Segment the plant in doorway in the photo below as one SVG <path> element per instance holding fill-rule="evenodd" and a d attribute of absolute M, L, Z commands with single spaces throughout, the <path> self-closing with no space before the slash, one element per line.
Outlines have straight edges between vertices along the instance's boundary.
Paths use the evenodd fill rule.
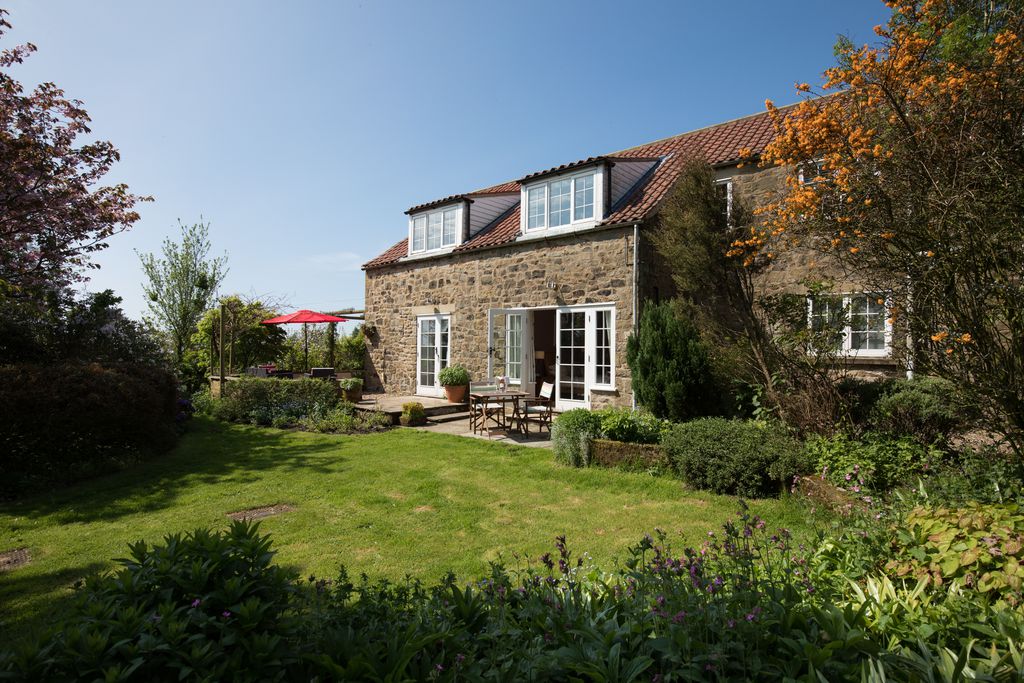
<path fill-rule="evenodd" d="M 443 368 L 440 372 L 438 378 L 440 383 L 445 389 L 447 400 L 452 403 L 460 403 L 465 402 L 470 380 L 469 372 L 461 365 L 456 364 Z"/>

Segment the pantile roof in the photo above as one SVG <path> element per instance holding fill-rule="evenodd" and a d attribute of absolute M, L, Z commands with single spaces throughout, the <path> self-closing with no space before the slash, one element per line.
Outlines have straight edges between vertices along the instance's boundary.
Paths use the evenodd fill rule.
<path fill-rule="evenodd" d="M 756 157 L 775 136 L 775 128 L 767 111 L 634 147 L 607 155 L 593 157 L 527 175 L 518 181 L 512 181 L 462 195 L 457 195 L 415 207 L 410 211 L 474 195 L 519 192 L 520 182 L 602 161 L 656 159 L 662 160 L 613 207 L 600 225 L 615 225 L 641 221 L 653 214 L 662 200 L 666 197 L 689 159 L 701 157 L 713 166 L 728 165 L 741 161 L 740 150 L 749 149 Z M 510 243 L 520 235 L 519 203 L 453 251 L 457 253 Z M 407 255 L 407 239 L 403 239 L 362 267 L 368 269 L 394 263 Z"/>

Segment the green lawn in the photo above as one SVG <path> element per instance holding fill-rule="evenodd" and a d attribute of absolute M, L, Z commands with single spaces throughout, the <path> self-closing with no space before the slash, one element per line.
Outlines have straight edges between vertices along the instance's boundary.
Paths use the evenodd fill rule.
<path fill-rule="evenodd" d="M 225 513 L 276 503 L 294 504 L 296 510 L 262 521 L 262 529 L 272 533 L 280 562 L 320 576 L 333 576 L 342 563 L 355 575 L 398 578 L 408 574 L 431 581 L 449 570 L 466 579 L 485 571 L 488 561 L 517 552 L 536 556 L 551 549 L 553 536 L 564 532 L 574 553 L 588 552 L 597 563 L 608 566 L 646 532 L 659 527 L 694 544 L 736 510 L 735 499 L 686 492 L 679 481 L 611 470 L 575 470 L 554 464 L 550 450 L 501 445 L 479 440 L 401 429 L 373 435 L 333 436 L 226 425 L 197 418 L 175 452 L 129 470 L 54 493 L 0 506 L 0 550 L 28 546 L 33 557 L 30 566 L 0 574 L 0 625 L 42 618 L 82 575 L 112 566 L 110 558 L 124 556 L 127 542 L 139 539 L 158 540 L 166 533 L 227 524 Z M 775 524 L 801 525 L 794 508 L 780 501 L 762 501 L 751 506 Z"/>

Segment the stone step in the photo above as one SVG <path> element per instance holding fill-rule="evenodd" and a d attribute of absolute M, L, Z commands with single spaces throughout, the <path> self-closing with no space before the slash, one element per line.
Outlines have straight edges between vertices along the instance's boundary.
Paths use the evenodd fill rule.
<path fill-rule="evenodd" d="M 437 424 L 454 422 L 462 420 L 468 420 L 470 413 L 465 410 L 461 411 L 434 415 L 428 417 L 428 422 Z"/>

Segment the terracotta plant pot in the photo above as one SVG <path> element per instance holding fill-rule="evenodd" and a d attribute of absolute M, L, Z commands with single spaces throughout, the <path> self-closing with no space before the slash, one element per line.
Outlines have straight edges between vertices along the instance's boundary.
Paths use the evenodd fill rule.
<path fill-rule="evenodd" d="M 362 400 L 362 389 L 355 389 L 353 390 L 343 390 L 343 396 L 345 401 L 353 403 L 356 403 Z"/>
<path fill-rule="evenodd" d="M 466 401 L 466 397 L 468 390 L 468 385 L 453 385 L 444 387 L 447 400 L 451 403 L 462 403 Z"/>

